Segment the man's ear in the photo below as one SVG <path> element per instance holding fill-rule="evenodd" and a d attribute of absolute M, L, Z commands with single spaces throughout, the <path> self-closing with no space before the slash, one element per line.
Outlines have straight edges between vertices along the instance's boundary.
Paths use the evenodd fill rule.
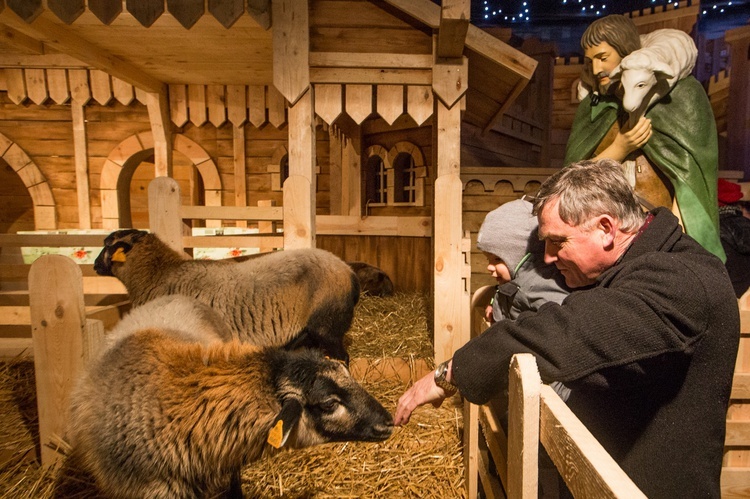
<path fill-rule="evenodd" d="M 297 399 L 288 399 L 283 402 L 281 410 L 274 421 L 273 425 L 268 435 L 267 442 L 276 449 L 281 448 L 286 442 L 292 430 L 297 424 L 301 417 L 303 409 L 302 405 Z"/>
<path fill-rule="evenodd" d="M 617 230 L 617 225 L 612 217 L 608 215 L 602 215 L 598 218 L 596 228 L 601 232 L 602 238 L 602 244 L 605 249 L 610 249 L 613 247 Z"/>

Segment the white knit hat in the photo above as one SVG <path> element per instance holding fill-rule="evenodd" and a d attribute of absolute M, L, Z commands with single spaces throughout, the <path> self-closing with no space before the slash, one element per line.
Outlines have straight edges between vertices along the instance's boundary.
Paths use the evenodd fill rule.
<path fill-rule="evenodd" d="M 493 254 L 502 260 L 508 266 L 512 278 L 515 278 L 516 267 L 528 252 L 542 254 L 544 250 L 544 243 L 539 240 L 537 231 L 538 225 L 537 217 L 532 214 L 533 205 L 524 199 L 519 199 L 504 204 L 487 214 L 479 231 L 477 242 L 477 248 L 481 251 Z"/>

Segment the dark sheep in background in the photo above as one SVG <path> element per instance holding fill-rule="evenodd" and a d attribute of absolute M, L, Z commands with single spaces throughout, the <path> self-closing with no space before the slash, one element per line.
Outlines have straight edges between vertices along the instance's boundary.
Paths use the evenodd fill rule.
<path fill-rule="evenodd" d="M 124 283 L 134 307 L 160 296 L 178 294 L 192 297 L 216 310 L 227 324 L 235 339 L 258 346 L 305 347 L 322 349 L 331 357 L 348 362 L 348 356 L 342 339 L 351 325 L 359 294 L 359 280 L 346 263 L 331 253 L 320 249 L 301 249 L 273 252 L 240 262 L 215 260 L 194 260 L 170 248 L 155 235 L 144 231 L 128 229 L 114 232 L 105 239 L 103 249 L 96 260 L 94 268 L 98 274 L 114 276 Z"/>
<path fill-rule="evenodd" d="M 72 393 L 67 438 L 71 446 L 69 462 L 93 475 L 99 488 L 109 497 L 169 498 L 210 497 L 225 493 L 241 496 L 240 468 L 274 447 L 298 448 L 334 441 L 381 441 L 391 436 L 393 420 L 388 411 L 352 379 L 347 369 L 339 362 L 324 358 L 320 352 L 309 350 L 291 352 L 276 348 L 261 348 L 237 342 L 223 342 L 211 325 L 220 322 L 194 301 L 194 313 L 186 312 L 182 298 L 163 302 L 158 312 L 148 305 L 134 308 L 130 315 L 136 319 L 122 322 L 113 330 L 115 340 L 89 365 Z M 188 330 L 184 325 L 202 324 L 197 330 Z M 171 321 L 175 326 L 163 328 Z M 160 326 L 144 326 L 150 322 Z"/>
<path fill-rule="evenodd" d="M 371 296 L 375 296 L 384 297 L 393 295 L 394 291 L 394 286 L 392 281 L 388 275 L 382 270 L 364 262 L 347 262 L 359 279 L 360 291 Z"/>

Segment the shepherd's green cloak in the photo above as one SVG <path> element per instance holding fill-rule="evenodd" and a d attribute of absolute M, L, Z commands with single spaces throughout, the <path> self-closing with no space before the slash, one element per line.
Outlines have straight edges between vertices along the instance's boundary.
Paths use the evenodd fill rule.
<path fill-rule="evenodd" d="M 685 232 L 696 240 L 706 249 L 724 261 L 726 257 L 719 238 L 719 227 L 717 193 L 718 169 L 718 146 L 715 119 L 705 90 L 694 77 L 690 76 L 677 82 L 670 92 L 650 108 L 645 114 L 651 120 L 653 134 L 642 150 L 645 156 L 669 178 L 674 188 Z M 592 105 L 589 94 L 579 105 L 567 145 L 565 165 L 593 157 L 595 150 L 622 111 L 619 98 L 603 95 L 597 105 Z"/>

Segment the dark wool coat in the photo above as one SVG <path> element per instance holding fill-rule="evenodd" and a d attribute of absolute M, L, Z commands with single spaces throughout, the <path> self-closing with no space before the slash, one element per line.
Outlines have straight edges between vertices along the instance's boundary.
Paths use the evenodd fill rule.
<path fill-rule="evenodd" d="M 573 390 L 568 405 L 649 498 L 718 498 L 726 413 L 739 338 L 739 316 L 737 300 L 722 262 L 681 231 L 676 219 L 667 209 L 659 208 L 647 229 L 633 243 L 617 264 L 603 273 L 593 287 L 574 292 L 560 305 L 548 302 L 536 312 L 523 313 L 514 321 L 500 321 L 457 351 L 453 359 L 452 376 L 464 397 L 480 405 L 505 388 L 511 355 L 528 351 L 536 356 L 543 381 L 560 380 Z"/>

